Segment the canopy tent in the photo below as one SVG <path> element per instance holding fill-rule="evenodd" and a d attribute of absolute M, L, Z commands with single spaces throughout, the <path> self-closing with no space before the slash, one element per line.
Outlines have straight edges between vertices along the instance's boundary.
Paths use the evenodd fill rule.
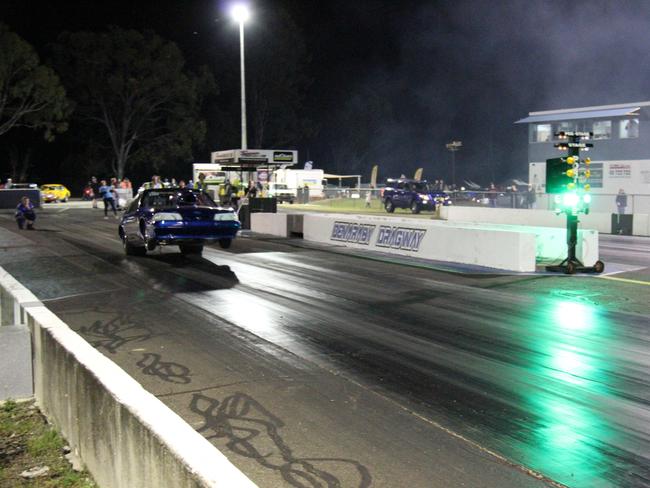
<path fill-rule="evenodd" d="M 360 188 L 361 184 L 361 176 L 363 175 L 344 175 L 328 174 L 324 174 L 324 178 L 327 179 L 338 179 L 339 181 L 339 186 L 342 186 L 342 183 L 343 179 L 349 179 L 353 178 L 357 179 L 357 188 Z"/>

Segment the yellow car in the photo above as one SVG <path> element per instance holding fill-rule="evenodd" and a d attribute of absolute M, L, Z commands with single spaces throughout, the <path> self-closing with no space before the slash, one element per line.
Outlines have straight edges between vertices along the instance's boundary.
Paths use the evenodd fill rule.
<path fill-rule="evenodd" d="M 70 191 L 64 186 L 60 184 L 47 184 L 40 187 L 41 195 L 44 202 L 55 202 L 59 201 L 66 202 L 70 197 Z"/>

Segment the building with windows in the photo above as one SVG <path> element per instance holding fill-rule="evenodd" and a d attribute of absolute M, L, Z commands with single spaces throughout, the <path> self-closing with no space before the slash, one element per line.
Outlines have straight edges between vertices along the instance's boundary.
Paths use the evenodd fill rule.
<path fill-rule="evenodd" d="M 540 193 L 545 191 L 545 179 L 546 159 L 557 157 L 561 153 L 553 145 L 558 142 L 555 134 L 561 131 L 579 131 L 592 132 L 594 148 L 582 155 L 592 158 L 590 183 L 594 197 L 601 195 L 596 202 L 600 211 L 609 211 L 614 209 L 613 196 L 621 189 L 631 196 L 632 206 L 636 202 L 637 206 L 650 207 L 650 101 L 634 103 L 532 112 L 527 117 L 517 121 L 518 124 L 528 124 L 528 148 L 529 180 Z"/>

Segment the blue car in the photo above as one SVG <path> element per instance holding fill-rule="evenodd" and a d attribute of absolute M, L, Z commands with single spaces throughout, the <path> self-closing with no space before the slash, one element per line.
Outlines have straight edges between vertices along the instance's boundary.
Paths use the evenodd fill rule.
<path fill-rule="evenodd" d="M 147 250 L 152 251 L 158 246 L 178 245 L 182 254 L 192 254 L 201 255 L 205 243 L 218 242 L 222 248 L 229 248 L 241 225 L 233 209 L 219 206 L 204 192 L 199 190 L 172 188 L 149 189 L 142 192 L 127 206 L 119 225 L 119 236 L 123 243 L 126 255 L 145 255 Z"/>
<path fill-rule="evenodd" d="M 382 195 L 385 210 L 389 213 L 393 213 L 396 208 L 401 208 L 410 209 L 412 213 L 417 214 L 424 210 L 435 210 L 438 205 L 449 206 L 452 202 L 448 194 L 442 191 L 435 189 L 425 181 L 399 178 L 401 179 L 388 179 Z"/>

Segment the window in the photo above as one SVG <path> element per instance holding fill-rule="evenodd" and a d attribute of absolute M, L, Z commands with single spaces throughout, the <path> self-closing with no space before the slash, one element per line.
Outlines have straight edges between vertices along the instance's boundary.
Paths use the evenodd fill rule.
<path fill-rule="evenodd" d="M 551 124 L 533 124 L 532 142 L 550 142 L 552 137 L 552 131 Z"/>
<path fill-rule="evenodd" d="M 610 139 L 611 137 L 612 122 L 609 120 L 604 120 L 602 121 L 594 121 L 592 129 L 593 135 L 593 139 L 597 140 L 600 139 Z"/>
<path fill-rule="evenodd" d="M 553 132 L 553 136 L 555 140 L 555 138 L 554 134 L 561 132 L 569 132 L 576 131 L 577 129 L 577 124 L 574 122 L 570 122 L 562 121 L 564 122 L 559 122 L 555 124 L 554 123 Z"/>
<path fill-rule="evenodd" d="M 639 118 L 631 118 L 629 119 L 620 121 L 620 125 L 619 136 L 621 139 L 634 138 L 639 138 Z"/>

